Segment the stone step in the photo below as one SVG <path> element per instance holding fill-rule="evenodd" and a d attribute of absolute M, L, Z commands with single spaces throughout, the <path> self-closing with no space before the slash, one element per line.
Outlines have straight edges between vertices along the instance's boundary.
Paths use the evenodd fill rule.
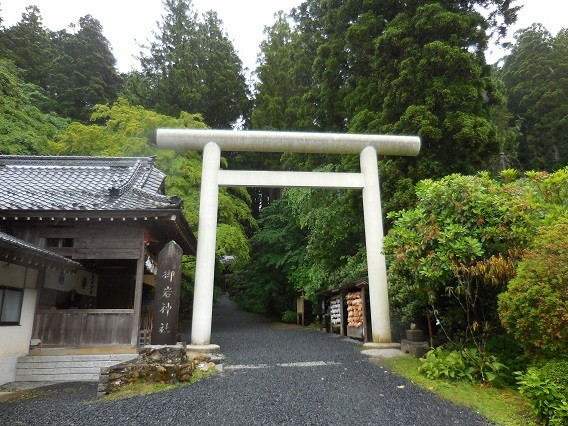
<path fill-rule="evenodd" d="M 99 380 L 99 374 L 38 374 L 29 375 L 21 374 L 16 373 L 16 382 L 57 382 L 78 381 L 82 381 L 95 382 Z"/>
<path fill-rule="evenodd" d="M 38 363 L 58 361 L 62 362 L 77 361 L 116 361 L 121 362 L 135 358 L 138 354 L 109 354 L 105 355 L 97 354 L 93 355 L 89 354 L 83 355 L 29 355 L 19 358 L 18 363 Z"/>
<path fill-rule="evenodd" d="M 48 361 L 40 363 L 36 362 L 28 362 L 18 363 L 18 369 L 42 369 L 65 368 L 75 368 L 108 367 L 123 362 L 122 360 L 120 361 L 115 360 L 111 361 Z"/>
<path fill-rule="evenodd" d="M 100 369 L 104 367 L 108 367 L 136 358 L 137 354 L 128 353 L 130 354 L 113 354 L 103 355 L 99 354 L 93 355 L 30 355 L 19 358 L 16 370 L 16 381 L 39 381 L 54 382 L 77 381 L 96 381 L 99 379 Z"/>

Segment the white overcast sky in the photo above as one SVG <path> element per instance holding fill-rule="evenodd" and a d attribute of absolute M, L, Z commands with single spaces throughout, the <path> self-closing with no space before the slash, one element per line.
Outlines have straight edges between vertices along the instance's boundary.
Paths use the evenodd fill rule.
<path fill-rule="evenodd" d="M 1 15 L 5 26 L 9 26 L 20 20 L 22 13 L 27 5 L 34 4 L 40 8 L 45 26 L 52 30 L 59 30 L 67 27 L 70 23 L 78 21 L 79 17 L 90 14 L 101 22 L 104 34 L 110 42 L 117 60 L 119 71 L 126 72 L 136 66 L 137 62 L 132 56 L 139 53 L 139 43 L 152 38 L 151 33 L 163 13 L 162 0 L 0 0 Z M 289 11 L 293 7 L 299 5 L 302 0 L 194 0 L 194 8 L 201 13 L 213 8 L 224 22 L 224 28 L 233 42 L 245 66 L 252 70 L 255 68 L 258 47 L 263 38 L 263 28 L 273 22 L 273 14 L 279 10 Z M 516 4 L 525 6 L 520 12 L 518 21 L 513 30 L 525 27 L 535 22 L 540 22 L 554 35 L 563 27 L 568 27 L 568 0 L 517 0 Z M 488 53 L 488 60 L 495 63 L 505 52 L 492 47 Z"/>

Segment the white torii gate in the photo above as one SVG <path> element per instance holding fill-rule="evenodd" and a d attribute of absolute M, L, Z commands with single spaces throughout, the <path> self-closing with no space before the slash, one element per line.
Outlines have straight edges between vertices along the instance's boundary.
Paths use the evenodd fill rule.
<path fill-rule="evenodd" d="M 157 141 L 159 149 L 190 150 L 203 150 L 203 161 L 200 200 L 191 342 L 196 348 L 217 349 L 217 345 L 210 345 L 211 330 L 219 186 L 335 188 L 354 188 L 363 190 L 364 221 L 368 269 L 372 334 L 374 343 L 390 343 L 391 339 L 386 264 L 382 249 L 383 232 L 377 155 L 417 156 L 420 149 L 420 138 L 415 136 L 403 136 L 293 132 L 172 129 L 157 129 Z M 361 173 L 253 171 L 220 170 L 221 150 L 231 151 L 281 152 L 351 154 L 360 154 Z"/>

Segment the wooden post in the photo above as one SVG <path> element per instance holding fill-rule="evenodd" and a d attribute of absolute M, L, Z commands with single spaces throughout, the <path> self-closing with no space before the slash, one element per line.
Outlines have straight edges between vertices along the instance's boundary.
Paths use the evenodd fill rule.
<path fill-rule="evenodd" d="M 367 319 L 366 298 L 366 293 L 364 285 L 363 287 L 362 285 L 361 290 L 362 307 L 363 327 L 363 338 L 364 342 L 368 342 L 369 341 L 368 336 L 368 323 Z"/>
<path fill-rule="evenodd" d="M 180 246 L 171 240 L 161 251 L 158 258 L 158 272 L 153 306 L 152 331 L 152 345 L 175 345 L 177 342 L 177 326 L 179 311 L 182 257 L 183 251 Z"/>
<path fill-rule="evenodd" d="M 302 319 L 302 326 L 305 326 L 305 304 L 304 291 L 302 291 L 301 298 Z"/>
<path fill-rule="evenodd" d="M 320 295 L 319 297 L 318 295 L 318 315 L 320 319 L 320 326 L 319 331 L 322 331 L 325 327 L 325 297 L 324 295 Z"/>
<path fill-rule="evenodd" d="M 345 336 L 345 328 L 344 307 L 344 293 L 342 290 L 340 293 L 340 334 L 341 336 Z"/>
<path fill-rule="evenodd" d="M 137 261 L 135 284 L 134 299 L 133 309 L 134 308 L 132 324 L 131 345 L 134 348 L 138 346 L 139 337 L 142 294 L 144 269 L 144 239 L 143 237 L 144 233 L 142 232 L 140 255 Z"/>
<path fill-rule="evenodd" d="M 36 289 L 36 300 L 34 310 L 34 319 L 32 329 L 32 338 L 40 338 L 38 329 L 36 329 L 37 323 L 35 319 L 36 314 L 40 305 L 40 300 L 41 294 L 43 290 L 45 282 L 45 267 L 38 270 L 35 287 Z M 37 239 L 30 240 L 37 244 L 41 247 L 45 247 L 45 240 L 36 238 Z"/>
<path fill-rule="evenodd" d="M 304 291 L 302 290 L 296 298 L 296 315 L 297 325 L 300 325 L 300 315 L 302 319 L 302 326 L 306 325 L 305 324 L 305 312 L 304 295 Z"/>
<path fill-rule="evenodd" d="M 428 307 L 427 309 L 427 317 L 429 333 L 430 348 L 434 348 L 433 343 L 433 336 L 432 329 L 430 311 Z"/>

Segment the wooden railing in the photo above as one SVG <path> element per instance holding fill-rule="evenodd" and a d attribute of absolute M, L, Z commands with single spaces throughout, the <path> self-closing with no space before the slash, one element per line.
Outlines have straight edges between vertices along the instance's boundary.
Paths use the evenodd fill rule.
<path fill-rule="evenodd" d="M 126 345 L 131 343 L 131 338 L 134 313 L 134 309 L 63 309 L 59 310 L 37 310 L 34 319 L 33 337 L 41 340 L 43 345 L 98 345 L 115 344 Z"/>

